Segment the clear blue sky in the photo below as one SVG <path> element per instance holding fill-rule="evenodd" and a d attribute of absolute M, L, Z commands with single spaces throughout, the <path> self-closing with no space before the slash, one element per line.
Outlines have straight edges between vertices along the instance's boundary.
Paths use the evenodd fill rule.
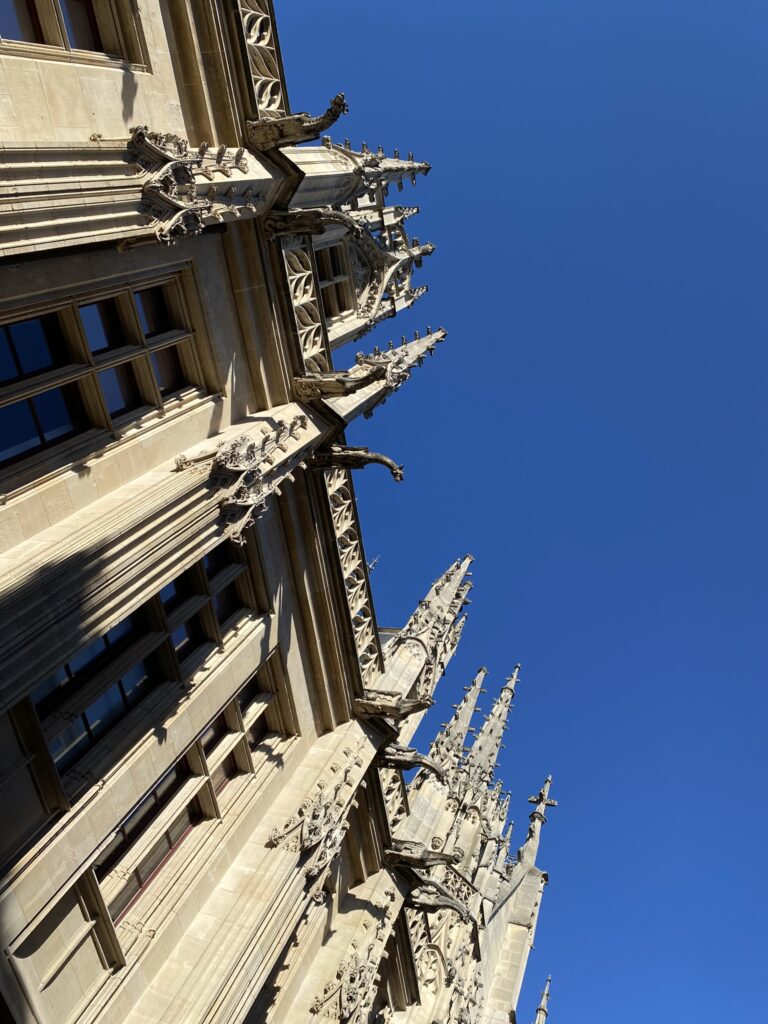
<path fill-rule="evenodd" d="M 488 664 L 494 688 L 520 659 L 524 672 L 501 765 L 522 839 L 530 795 L 551 770 L 560 807 L 550 814 L 540 858 L 551 879 L 519 1009 L 520 1024 L 529 1023 L 545 975 L 553 972 L 551 1024 L 763 1020 L 768 992 L 766 965 L 766 543 L 767 501 L 766 316 L 768 4 L 754 0 L 515 0 L 469 4 L 276 1 L 292 106 L 317 112 L 341 88 L 352 108 L 335 135 L 414 152 L 434 165 L 431 174 L 403 196 L 423 210 L 411 229 L 439 247 L 420 274 L 431 290 L 408 316 L 383 324 L 365 345 L 433 324 L 448 327 L 450 339 L 396 397 L 350 435 L 406 463 L 406 481 L 399 486 L 375 466 L 355 478 L 368 556 L 381 555 L 373 580 L 379 621 L 399 625 L 436 575 L 465 549 L 476 555 L 473 602 L 460 650 L 441 685 L 433 728 L 479 664 Z"/>

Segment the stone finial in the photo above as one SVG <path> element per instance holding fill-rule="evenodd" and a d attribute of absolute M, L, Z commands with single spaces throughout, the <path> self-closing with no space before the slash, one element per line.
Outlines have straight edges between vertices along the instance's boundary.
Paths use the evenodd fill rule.
<path fill-rule="evenodd" d="M 531 865 L 535 863 L 539 844 L 542 825 L 547 821 L 545 813 L 548 807 L 557 807 L 557 802 L 549 797 L 553 777 L 549 774 L 538 794 L 530 796 L 528 802 L 536 805 L 529 817 L 530 823 L 526 839 L 518 854 L 518 859 Z"/>
<path fill-rule="evenodd" d="M 534 1024 L 545 1024 L 548 1014 L 548 1007 L 550 995 L 551 980 L 551 976 L 548 976 L 543 990 L 541 996 L 540 1002 L 536 1012 L 536 1016 Z"/>

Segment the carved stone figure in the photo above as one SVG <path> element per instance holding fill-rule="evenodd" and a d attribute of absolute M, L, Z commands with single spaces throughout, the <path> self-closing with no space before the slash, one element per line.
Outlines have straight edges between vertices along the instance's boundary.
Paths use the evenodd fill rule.
<path fill-rule="evenodd" d="M 372 463 L 376 463 L 387 466 L 396 482 L 401 482 L 404 477 L 402 465 L 398 465 L 390 458 L 380 453 L 372 452 L 366 447 L 351 447 L 339 444 L 332 444 L 324 451 L 315 453 L 313 461 L 319 466 L 343 467 L 349 469 L 361 469 Z"/>
<path fill-rule="evenodd" d="M 338 93 L 330 102 L 328 109 L 321 115 L 314 117 L 305 112 L 257 121 L 246 121 L 246 139 L 249 146 L 256 150 L 266 151 L 270 149 L 297 144 L 318 139 L 323 132 L 337 121 L 340 116 L 349 110 L 343 93 Z"/>

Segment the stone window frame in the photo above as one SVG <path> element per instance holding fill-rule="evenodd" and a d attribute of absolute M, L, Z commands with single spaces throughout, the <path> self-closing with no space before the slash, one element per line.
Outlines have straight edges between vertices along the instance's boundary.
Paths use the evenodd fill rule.
<path fill-rule="evenodd" d="M 0 787 L 5 788 L 19 772 L 27 772 L 38 795 L 42 809 L 47 813 L 47 817 L 32 825 L 12 843 L 0 858 L 0 873 L 4 874 L 10 865 L 16 861 L 37 839 L 45 829 L 68 809 L 69 805 L 58 775 L 49 756 L 48 749 L 31 700 L 27 697 L 5 712 L 24 756 L 15 760 L 0 779 Z"/>
<path fill-rule="evenodd" d="M 114 728 L 125 722 L 136 708 L 161 687 L 176 686 L 188 688 L 190 680 L 215 650 L 226 652 L 226 639 L 235 637 L 245 623 L 266 612 L 261 594 L 263 571 L 256 547 L 252 544 L 239 545 L 226 539 L 181 572 L 133 611 L 123 617 L 106 633 L 94 638 L 70 656 L 65 664 L 39 681 L 31 697 L 37 707 L 48 758 L 71 804 L 80 797 L 88 772 L 83 772 L 84 761 L 99 757 Z M 78 685 L 77 674 L 68 667 L 76 657 L 130 619 L 134 620 L 135 630 L 116 644 L 113 658 L 108 643 L 93 665 L 84 667 L 82 682 Z M 84 723 L 82 736 L 91 741 L 59 773 L 51 746 L 79 718 Z M 102 731 L 95 735 L 86 718 L 88 711 L 103 697 L 117 687 L 123 699 L 122 712 Z M 123 692 L 122 679 L 131 669 L 150 659 L 154 660 L 157 677 L 149 682 L 138 700 L 131 702 Z M 202 622 L 203 640 L 181 659 L 173 639 L 174 632 L 194 618 Z M 241 604 L 228 615 L 219 620 L 215 605 L 215 598 L 232 587 Z M 180 602 L 169 610 L 161 595 L 182 578 L 189 589 Z M 58 701 L 51 700 L 56 690 L 41 691 L 46 682 L 60 672 L 62 667 L 70 681 L 62 686 Z M 214 552 L 222 549 L 228 551 L 229 559 L 210 575 L 204 564 Z"/>
<path fill-rule="evenodd" d="M 103 967 L 102 975 L 94 979 L 89 989 L 67 1018 L 71 1020 L 78 1016 L 113 973 L 125 964 L 125 959 L 114 927 L 92 870 L 88 869 L 58 897 L 54 905 L 48 907 L 39 919 L 31 922 L 9 948 L 9 962 L 33 1008 L 37 1008 L 38 999 L 67 966 L 74 955 L 89 939 L 93 941 L 96 953 Z M 70 896 L 79 908 L 83 918 L 83 924 L 61 944 L 61 949 L 36 982 L 27 963 L 28 955 L 24 949 L 53 918 L 54 925 L 64 903 Z M 54 926 L 50 936 L 58 930 Z"/>
<path fill-rule="evenodd" d="M 10 405 L 69 384 L 78 387 L 80 410 L 90 425 L 59 442 L 32 450 L 0 465 L 0 489 L 8 494 L 17 492 L 121 442 L 201 400 L 211 401 L 225 393 L 210 350 L 203 311 L 198 300 L 196 276 L 190 264 L 180 268 L 158 268 L 156 272 L 104 286 L 81 289 L 45 303 L 16 305 L 0 312 L 0 328 L 50 315 L 57 316 L 73 361 L 66 366 L 58 367 L 0 386 L 0 406 Z M 117 301 L 129 342 L 121 348 L 92 353 L 77 309 L 112 299 Z M 98 373 L 123 363 L 139 363 L 138 386 L 148 403 L 112 419 L 98 381 Z M 134 295 L 158 287 L 164 288 L 171 312 L 184 326 L 149 339 L 144 336 Z M 152 353 L 172 348 L 178 351 L 187 383 L 163 398 L 150 363 Z"/>
<path fill-rule="evenodd" d="M 314 258 L 317 271 L 318 291 L 326 320 L 330 324 L 339 323 L 357 314 L 357 301 L 346 243 L 342 240 L 335 240 L 325 245 L 314 245 Z M 333 255 L 334 251 L 338 257 L 339 266 L 337 271 L 333 267 Z"/>
<path fill-rule="evenodd" d="M 90 7 L 104 50 L 77 49 L 70 42 L 60 0 L 22 0 L 29 11 L 37 34 L 42 37 L 39 41 L 0 39 L 0 55 L 73 62 L 83 64 L 117 66 L 143 72 L 151 71 L 149 51 L 143 31 L 138 8 L 129 0 L 90 0 Z"/>
<path fill-rule="evenodd" d="M 272 688 L 284 681 L 278 654 L 274 651 L 198 734 L 195 740 L 121 821 L 100 846 L 91 865 L 113 926 L 117 927 L 149 889 L 171 859 L 175 858 L 179 872 L 183 871 L 187 860 L 197 855 L 197 846 L 188 847 L 188 857 L 176 858 L 185 840 L 202 824 L 223 820 L 243 791 L 228 787 L 233 778 L 255 780 L 260 789 L 265 780 L 263 775 L 276 767 L 271 755 L 270 739 L 284 740 L 295 734 L 295 722 L 283 699 L 289 689 L 283 684 L 277 692 Z M 99 877 L 98 862 L 109 850 L 132 816 L 180 765 L 184 774 L 180 785 L 170 792 L 164 805 L 103 876 Z M 194 805 L 196 818 L 184 830 L 124 905 L 117 902 L 130 877 L 184 812 Z M 249 701 L 247 713 L 243 713 L 240 696 L 256 680 L 258 687 L 257 699 Z M 267 730 L 256 744 L 249 741 L 249 731 L 257 720 L 264 720 Z M 219 770 L 230 762 L 234 770 L 220 782 Z M 115 914 L 109 909 L 117 906 Z"/>

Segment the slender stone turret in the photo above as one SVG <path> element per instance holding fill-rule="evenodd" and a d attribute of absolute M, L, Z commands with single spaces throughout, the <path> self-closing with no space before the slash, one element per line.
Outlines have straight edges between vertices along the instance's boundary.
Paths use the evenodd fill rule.
<path fill-rule="evenodd" d="M 488 670 L 482 666 L 475 676 L 472 684 L 465 688 L 465 694 L 458 705 L 454 705 L 455 713 L 449 722 L 445 724 L 432 743 L 430 750 L 430 755 L 446 773 L 456 768 L 462 759 L 467 735 L 476 706 L 478 696 L 483 692 L 482 685 Z"/>
<path fill-rule="evenodd" d="M 550 799 L 549 795 L 552 782 L 551 774 L 545 781 L 541 789 L 537 795 L 529 797 L 529 802 L 536 805 L 529 817 L 531 822 L 526 839 L 518 854 L 518 861 L 528 865 L 535 865 L 539 845 L 542 825 L 547 821 L 545 814 L 547 807 L 557 807 L 557 801 Z"/>
<path fill-rule="evenodd" d="M 544 989 L 541 995 L 541 999 L 537 1009 L 534 1024 L 545 1024 L 548 1016 L 548 1007 L 550 995 L 551 976 L 548 976 Z"/>

